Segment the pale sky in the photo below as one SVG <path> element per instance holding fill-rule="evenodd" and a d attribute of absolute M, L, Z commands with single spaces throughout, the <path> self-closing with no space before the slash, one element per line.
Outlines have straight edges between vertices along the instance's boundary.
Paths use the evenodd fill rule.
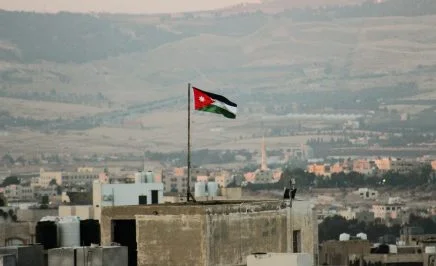
<path fill-rule="evenodd" d="M 43 12 L 56 12 L 60 11 L 81 12 L 100 12 L 123 13 L 166 13 L 208 10 L 221 8 L 241 3 L 257 3 L 261 0 L 0 0 L 0 9 L 11 10 L 17 10 Z"/>

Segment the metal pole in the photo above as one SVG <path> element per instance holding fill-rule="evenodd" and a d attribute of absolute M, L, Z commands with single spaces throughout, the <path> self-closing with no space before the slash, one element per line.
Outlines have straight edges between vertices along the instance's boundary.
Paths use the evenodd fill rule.
<path fill-rule="evenodd" d="M 196 202 L 195 198 L 192 196 L 190 187 L 191 177 L 191 85 L 192 84 L 188 83 L 188 141 L 187 160 L 187 179 L 188 177 L 187 184 L 187 201 L 189 202 L 191 198 L 193 202 Z"/>
<path fill-rule="evenodd" d="M 187 151 L 187 180 L 187 200 L 189 203 L 190 199 L 190 191 L 191 167 L 191 131 L 190 133 L 191 127 L 190 117 L 191 109 L 191 85 L 192 84 L 188 83 L 188 139 L 187 146 L 188 144 Z"/>

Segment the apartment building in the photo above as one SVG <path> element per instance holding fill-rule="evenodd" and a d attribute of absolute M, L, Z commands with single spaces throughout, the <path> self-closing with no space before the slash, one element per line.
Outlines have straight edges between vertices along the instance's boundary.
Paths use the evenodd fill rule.
<path fill-rule="evenodd" d="M 397 219 L 401 216 L 404 205 L 402 204 L 376 204 L 372 206 L 372 211 L 374 214 L 374 219 L 379 218 L 383 220 L 390 219 Z"/>
<path fill-rule="evenodd" d="M 74 185 L 80 184 L 84 185 L 88 184 L 92 184 L 93 180 L 99 179 L 100 169 L 84 168 L 78 168 L 76 172 L 54 171 L 45 171 L 45 169 L 41 168 L 38 183 L 41 187 L 48 187 L 54 179 L 58 185 L 66 186 L 76 184 Z"/>

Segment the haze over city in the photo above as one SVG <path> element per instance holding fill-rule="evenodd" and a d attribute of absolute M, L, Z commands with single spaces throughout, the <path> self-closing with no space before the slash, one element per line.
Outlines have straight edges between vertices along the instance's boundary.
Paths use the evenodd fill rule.
<path fill-rule="evenodd" d="M 73 1 L 69 0 L 0 0 L 0 265 L 20 266 L 24 262 L 34 266 L 82 265 L 86 263 L 108 266 L 196 266 L 217 265 L 260 266 L 323 266 L 394 265 L 436 266 L 436 0 L 286 0 L 244 1 L 106 0 Z"/>
<path fill-rule="evenodd" d="M 84 1 L 64 0 L 36 0 L 32 1 L 24 0 L 0 0 L 0 8 L 7 10 L 17 10 L 43 12 L 57 12 L 61 11 L 76 12 L 96 12 L 119 13 L 162 13 L 185 12 L 217 9 L 244 3 L 258 3 L 260 0 L 182 0 L 134 0 L 88 0 Z"/>

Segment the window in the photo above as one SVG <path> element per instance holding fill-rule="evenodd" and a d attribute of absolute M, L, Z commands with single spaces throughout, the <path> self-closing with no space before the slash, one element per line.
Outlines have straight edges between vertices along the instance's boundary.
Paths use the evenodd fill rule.
<path fill-rule="evenodd" d="M 301 253 L 301 231 L 299 230 L 294 230 L 293 233 L 293 252 L 296 253 Z"/>

